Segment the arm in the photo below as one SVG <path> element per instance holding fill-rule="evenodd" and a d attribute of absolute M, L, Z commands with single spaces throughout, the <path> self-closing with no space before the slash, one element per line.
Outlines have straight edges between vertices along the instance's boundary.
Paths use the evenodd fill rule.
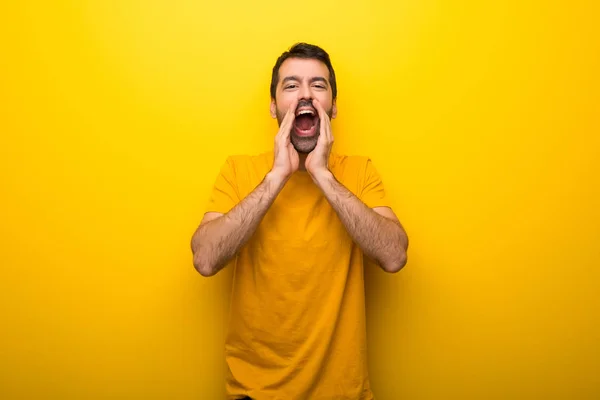
<path fill-rule="evenodd" d="M 374 260 L 387 272 L 397 272 L 406 264 L 407 256 L 408 238 L 403 228 L 390 208 L 382 207 L 371 209 L 339 182 L 335 178 L 331 172 L 327 171 L 321 174 L 314 176 L 315 182 L 319 186 L 353 239 L 361 248 L 366 255 Z"/>
<path fill-rule="evenodd" d="M 354 241 L 358 244 L 366 255 L 374 260 L 387 272 L 397 272 L 406 264 L 407 258 L 408 237 L 402 226 L 390 208 L 384 207 L 370 208 L 339 182 L 335 178 L 328 168 L 328 161 L 333 141 L 333 137 L 329 118 L 319 101 L 315 99 L 313 103 L 319 113 L 320 123 L 320 133 L 316 147 L 307 157 L 305 165 L 313 180 L 320 188 L 334 209 Z"/>
<path fill-rule="evenodd" d="M 213 276 L 219 271 L 231 260 L 254 233 L 260 222 L 291 175 L 299 168 L 299 156 L 290 141 L 290 133 L 295 116 L 297 101 L 293 101 L 281 123 L 279 131 L 275 138 L 274 158 L 273 167 L 260 184 L 247 196 L 225 214 L 215 213 L 207 213 L 193 235 L 191 242 L 194 267 L 203 276 Z"/>
<path fill-rule="evenodd" d="M 192 238 L 191 246 L 193 254 L 193 262 L 196 269 L 202 276 L 213 276 L 229 262 L 252 235 L 269 208 L 283 187 L 284 182 L 275 175 L 268 173 L 260 184 L 245 198 L 226 214 L 207 213 Z"/>

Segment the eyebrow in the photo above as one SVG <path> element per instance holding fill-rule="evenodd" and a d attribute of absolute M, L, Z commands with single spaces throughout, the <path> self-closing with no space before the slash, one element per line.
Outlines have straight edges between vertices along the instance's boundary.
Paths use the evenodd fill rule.
<path fill-rule="evenodd" d="M 316 76 L 318 77 L 313 77 L 310 79 L 310 83 L 318 82 L 322 82 L 326 84 L 328 84 L 328 80 L 321 76 Z M 282 85 L 289 81 L 301 81 L 300 77 L 296 76 L 286 76 L 282 81 Z"/>

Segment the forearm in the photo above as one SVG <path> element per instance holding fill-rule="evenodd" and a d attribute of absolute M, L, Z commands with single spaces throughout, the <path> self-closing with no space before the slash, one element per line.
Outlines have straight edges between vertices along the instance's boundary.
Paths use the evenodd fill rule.
<path fill-rule="evenodd" d="M 395 272 L 402 268 L 406 262 L 407 235 L 401 225 L 395 221 L 378 214 L 366 205 L 338 181 L 328 172 L 315 177 L 315 182 L 319 186 L 352 238 L 361 248 L 366 255 L 374 260 L 386 271 Z"/>
<path fill-rule="evenodd" d="M 194 266 L 203 276 L 210 276 L 215 274 L 227 264 L 250 238 L 285 183 L 280 179 L 269 173 L 253 191 L 227 213 L 216 219 L 200 225 L 192 237 L 192 250 L 194 254 Z"/>

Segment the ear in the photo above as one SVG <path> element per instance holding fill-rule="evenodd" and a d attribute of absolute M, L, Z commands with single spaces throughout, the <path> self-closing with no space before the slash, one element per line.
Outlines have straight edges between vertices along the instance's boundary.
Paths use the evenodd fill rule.
<path fill-rule="evenodd" d="M 277 117 L 276 110 L 276 104 L 274 99 L 272 99 L 270 105 L 270 111 L 271 117 L 275 119 Z"/>
<path fill-rule="evenodd" d="M 337 114 L 337 109 L 336 100 L 334 99 L 332 103 L 332 119 L 336 118 Z"/>

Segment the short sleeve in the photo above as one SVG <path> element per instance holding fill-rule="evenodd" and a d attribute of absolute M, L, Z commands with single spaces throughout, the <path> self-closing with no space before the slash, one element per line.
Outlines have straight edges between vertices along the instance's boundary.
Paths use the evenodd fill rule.
<path fill-rule="evenodd" d="M 236 182 L 235 168 L 234 165 L 233 160 L 230 156 L 223 165 L 211 191 L 205 212 L 216 212 L 224 214 L 228 212 L 240 201 L 239 192 Z"/>
<path fill-rule="evenodd" d="M 364 179 L 360 194 L 360 198 L 369 208 L 382 207 L 391 207 L 391 204 L 387 195 L 386 194 L 382 180 L 379 174 L 375 168 L 371 160 L 367 158 L 364 174 Z"/>

